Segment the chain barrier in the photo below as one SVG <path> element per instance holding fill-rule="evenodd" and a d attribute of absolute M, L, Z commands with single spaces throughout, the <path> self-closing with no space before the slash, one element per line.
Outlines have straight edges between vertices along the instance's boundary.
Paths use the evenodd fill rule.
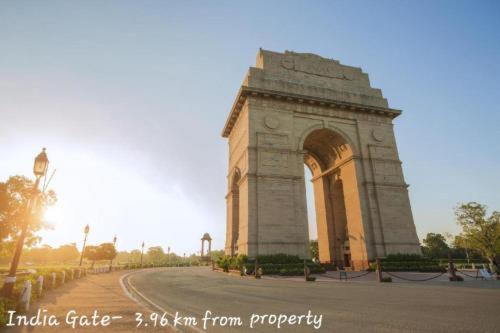
<path fill-rule="evenodd" d="M 427 278 L 423 279 L 416 279 L 404 278 L 394 274 L 386 271 L 382 271 L 382 273 L 386 273 L 391 276 L 399 279 L 414 282 L 423 282 L 438 278 L 439 277 L 446 273 L 447 272 L 443 272 L 439 274 L 432 277 Z"/>
<path fill-rule="evenodd" d="M 353 279 L 368 275 L 370 273 L 374 273 L 370 271 L 365 272 L 365 273 L 354 276 L 348 276 L 341 278 L 337 278 L 333 276 L 321 275 L 321 277 L 323 277 L 338 280 L 344 280 Z"/>
<path fill-rule="evenodd" d="M 447 273 L 447 271 L 443 272 L 440 273 L 430 277 L 422 279 L 418 279 L 406 278 L 390 272 L 382 270 L 381 269 L 382 273 L 385 273 L 395 278 L 407 281 L 414 282 L 423 282 L 432 280 L 438 278 Z M 354 279 L 373 273 L 372 271 L 368 271 L 364 273 L 354 276 L 347 276 L 347 275 L 339 277 L 325 275 L 321 275 L 321 278 L 322 277 L 335 280 L 345 280 Z M 476 276 L 470 275 L 462 271 L 463 270 L 456 269 L 456 272 L 458 272 L 462 274 L 471 278 L 477 279 L 478 278 L 477 274 Z"/>
<path fill-rule="evenodd" d="M 469 277 L 472 278 L 477 279 L 482 277 L 478 276 L 477 271 L 476 272 L 476 276 L 473 276 L 466 273 L 461 270 L 457 269 L 456 270 L 457 272 L 461 274 Z"/>

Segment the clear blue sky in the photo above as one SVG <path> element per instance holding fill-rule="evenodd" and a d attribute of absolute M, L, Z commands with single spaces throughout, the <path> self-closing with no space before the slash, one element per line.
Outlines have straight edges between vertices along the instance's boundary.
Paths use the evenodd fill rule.
<path fill-rule="evenodd" d="M 120 248 L 136 248 L 144 238 L 149 245 L 171 246 L 178 253 L 199 251 L 199 239 L 205 230 L 212 234 L 217 249 L 224 243 L 227 142 L 219 135 L 247 67 L 254 65 L 257 48 L 315 53 L 361 68 L 370 75 L 373 87 L 381 88 L 391 107 L 402 109 L 405 113 L 396 120 L 396 133 L 419 236 L 429 232 L 456 232 L 452 209 L 458 202 L 475 200 L 500 210 L 500 112 L 498 103 L 500 88 L 500 1 L 211 1 L 5 1 L 0 4 L 0 176 L 2 180 L 15 173 L 30 174 L 32 158 L 42 146 L 47 146 L 52 163 L 57 172 L 52 185 L 60 196 L 59 209 L 52 212 L 55 230 L 44 232 L 44 243 L 57 244 L 79 240 L 84 223 L 92 226 L 91 242 L 108 241 L 117 232 Z"/>

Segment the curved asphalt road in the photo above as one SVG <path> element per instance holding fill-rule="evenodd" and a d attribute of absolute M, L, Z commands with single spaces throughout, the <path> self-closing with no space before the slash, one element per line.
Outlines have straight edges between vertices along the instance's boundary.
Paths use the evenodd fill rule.
<path fill-rule="evenodd" d="M 180 331 L 193 332 L 203 332 L 201 319 L 208 309 L 215 316 L 240 316 L 244 325 L 240 327 L 208 327 L 208 332 L 278 332 L 275 325 L 258 325 L 252 329 L 248 328 L 251 314 L 285 314 L 306 315 L 310 309 L 312 314 L 323 315 L 321 328 L 317 330 L 307 325 L 285 326 L 278 331 L 287 332 L 402 332 L 414 331 L 429 332 L 500 332 L 500 296 L 499 281 L 476 281 L 482 288 L 467 287 L 449 283 L 438 285 L 411 283 L 342 282 L 334 281 L 309 283 L 279 279 L 261 279 L 243 278 L 213 271 L 206 267 L 192 268 L 170 268 L 158 270 L 146 270 L 134 273 L 124 278 L 125 282 L 133 294 L 140 294 L 147 299 L 147 303 L 157 305 L 156 312 L 160 308 L 174 315 L 177 310 L 182 316 L 195 316 L 198 321 L 197 330 L 184 327 Z"/>

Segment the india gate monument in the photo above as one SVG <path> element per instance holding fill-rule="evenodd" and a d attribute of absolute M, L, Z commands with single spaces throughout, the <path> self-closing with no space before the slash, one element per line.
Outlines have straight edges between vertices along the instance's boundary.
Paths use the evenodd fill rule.
<path fill-rule="evenodd" d="M 400 115 L 402 111 L 390 108 L 380 89 L 372 88 L 367 74 L 359 68 L 343 65 L 336 61 L 312 54 L 290 52 L 280 53 L 262 50 L 257 53 L 256 65 L 248 70 L 222 132 L 223 137 L 228 138 L 229 148 L 227 203 L 227 225 L 225 251 L 228 255 L 245 254 L 252 258 L 258 255 L 284 253 L 309 259 L 309 239 L 305 180 L 313 183 L 320 262 L 351 265 L 356 269 L 366 268 L 368 262 L 393 253 L 421 253 L 412 214 L 408 193 L 408 186 L 405 182 L 394 136 L 393 119 Z M 305 179 L 304 164 L 310 169 L 313 179 Z"/>

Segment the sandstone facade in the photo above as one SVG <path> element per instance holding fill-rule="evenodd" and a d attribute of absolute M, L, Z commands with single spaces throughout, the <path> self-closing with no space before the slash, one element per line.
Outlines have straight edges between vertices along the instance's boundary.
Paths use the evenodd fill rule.
<path fill-rule="evenodd" d="M 250 68 L 239 91 L 223 131 L 223 137 L 228 138 L 229 146 L 226 254 L 244 253 L 251 257 L 261 254 L 286 253 L 307 258 L 309 241 L 304 172 L 304 163 L 311 169 L 313 179 L 320 257 L 321 262 L 336 262 L 361 268 L 366 267 L 368 261 L 392 253 L 420 253 L 407 190 L 397 150 L 392 120 L 402 112 L 390 108 L 380 89 L 371 88 L 367 74 L 358 68 L 343 65 L 336 61 L 315 55 L 290 52 L 281 53 L 259 50 L 256 66 Z"/>

